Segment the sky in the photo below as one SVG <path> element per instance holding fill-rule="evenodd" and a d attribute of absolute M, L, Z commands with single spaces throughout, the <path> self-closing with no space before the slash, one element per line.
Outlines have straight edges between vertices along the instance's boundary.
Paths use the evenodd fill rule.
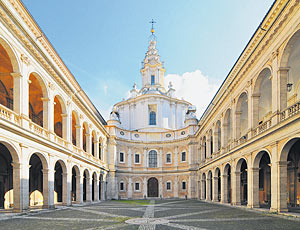
<path fill-rule="evenodd" d="M 112 106 L 127 96 L 135 81 L 140 89 L 142 81 L 140 73 L 141 63 L 144 59 L 148 44 L 151 26 L 150 21 L 154 19 L 155 34 L 157 38 L 157 48 L 166 68 L 165 79 L 166 85 L 172 81 L 178 97 L 189 101 L 197 107 L 197 114 L 199 118 L 206 108 L 272 4 L 274 0 L 150 0 L 90 0 L 86 1 L 78 0 L 22 0 L 25 5 L 83 89 L 103 116 L 108 119 Z"/>

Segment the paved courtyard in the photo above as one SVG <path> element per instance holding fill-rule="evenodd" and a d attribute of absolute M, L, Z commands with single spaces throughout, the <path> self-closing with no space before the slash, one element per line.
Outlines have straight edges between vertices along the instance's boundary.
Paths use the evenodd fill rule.
<path fill-rule="evenodd" d="M 0 229 L 10 230 L 23 229 L 21 230 L 38 229 L 53 229 L 58 230 L 81 229 L 91 230 L 104 229 L 136 229 L 140 230 L 169 229 L 187 229 L 195 230 L 226 229 L 230 230 L 239 229 L 270 229 L 274 230 L 276 229 L 293 230 L 300 229 L 300 222 L 296 220 L 280 218 L 274 215 L 270 215 L 224 206 L 193 200 L 155 200 L 147 201 L 142 200 L 140 201 L 109 201 L 83 206 L 75 206 L 52 210 L 47 210 L 40 212 L 31 212 L 13 217 L 9 219 L 0 221 Z"/>

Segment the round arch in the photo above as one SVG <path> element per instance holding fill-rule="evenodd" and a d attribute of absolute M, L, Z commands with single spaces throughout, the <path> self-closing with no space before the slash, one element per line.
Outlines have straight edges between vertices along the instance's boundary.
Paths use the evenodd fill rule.
<path fill-rule="evenodd" d="M 13 68 L 13 72 L 15 73 L 19 73 L 20 71 L 20 63 L 17 57 L 17 55 L 13 48 L 7 40 L 1 36 L 0 37 L 0 44 L 4 49 L 7 53 L 8 55 Z"/>
<path fill-rule="evenodd" d="M 80 201 L 80 170 L 78 166 L 77 165 L 73 165 L 72 168 L 72 177 L 71 194 L 71 201 L 74 202 L 79 203 Z"/>
<path fill-rule="evenodd" d="M 43 96 L 43 98 L 49 98 L 49 92 L 46 86 L 47 86 L 46 80 L 42 77 L 42 74 L 40 74 L 36 71 L 34 71 L 29 73 L 29 80 L 31 77 L 35 77 L 39 84 L 41 88 Z"/>
<path fill-rule="evenodd" d="M 159 188 L 158 179 L 154 177 L 152 177 L 148 179 L 147 184 L 148 197 L 158 197 L 159 195 Z"/>
<path fill-rule="evenodd" d="M 83 178 L 83 201 L 87 201 L 87 202 L 91 201 L 90 180 L 90 173 L 89 169 L 85 168 L 87 169 L 83 170 L 83 176 L 82 174 Z"/>

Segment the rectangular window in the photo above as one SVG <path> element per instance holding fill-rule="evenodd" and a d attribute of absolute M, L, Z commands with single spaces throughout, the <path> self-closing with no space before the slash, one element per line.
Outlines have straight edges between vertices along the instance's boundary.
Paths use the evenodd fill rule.
<path fill-rule="evenodd" d="M 139 154 L 135 154 L 135 163 L 138 164 L 140 163 L 140 155 Z"/>
<path fill-rule="evenodd" d="M 151 75 L 151 85 L 155 85 L 155 76 L 153 75 Z"/>
<path fill-rule="evenodd" d="M 124 153 L 122 152 L 120 152 L 119 157 L 119 161 L 122 163 L 124 163 Z"/>
<path fill-rule="evenodd" d="M 124 191 L 124 183 L 122 182 L 120 182 L 120 191 Z"/>
<path fill-rule="evenodd" d="M 166 163 L 169 164 L 171 163 L 171 153 L 167 153 L 169 154 L 166 154 Z"/>
<path fill-rule="evenodd" d="M 181 155 L 181 161 L 184 162 L 186 161 L 186 152 L 182 152 Z"/>
<path fill-rule="evenodd" d="M 184 180 L 182 183 L 182 190 L 185 190 L 186 188 L 186 182 Z"/>
<path fill-rule="evenodd" d="M 135 183 L 135 191 L 140 191 L 140 183 Z"/>
<path fill-rule="evenodd" d="M 171 190 L 171 182 L 167 182 L 166 184 L 166 188 L 167 190 Z"/>

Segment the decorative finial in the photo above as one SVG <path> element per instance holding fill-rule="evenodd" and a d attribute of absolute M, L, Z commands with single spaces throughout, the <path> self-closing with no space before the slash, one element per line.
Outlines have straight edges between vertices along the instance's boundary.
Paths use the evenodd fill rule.
<path fill-rule="evenodd" d="M 133 89 L 135 89 L 136 91 L 137 87 L 137 86 L 135 82 L 134 81 Z"/>
<path fill-rule="evenodd" d="M 152 18 L 152 21 L 148 22 L 152 24 L 151 31 L 151 32 L 153 35 L 155 31 L 154 30 L 154 23 L 156 23 Z"/>
<path fill-rule="evenodd" d="M 173 88 L 173 85 L 171 81 L 170 80 L 168 87 L 169 89 Z"/>

